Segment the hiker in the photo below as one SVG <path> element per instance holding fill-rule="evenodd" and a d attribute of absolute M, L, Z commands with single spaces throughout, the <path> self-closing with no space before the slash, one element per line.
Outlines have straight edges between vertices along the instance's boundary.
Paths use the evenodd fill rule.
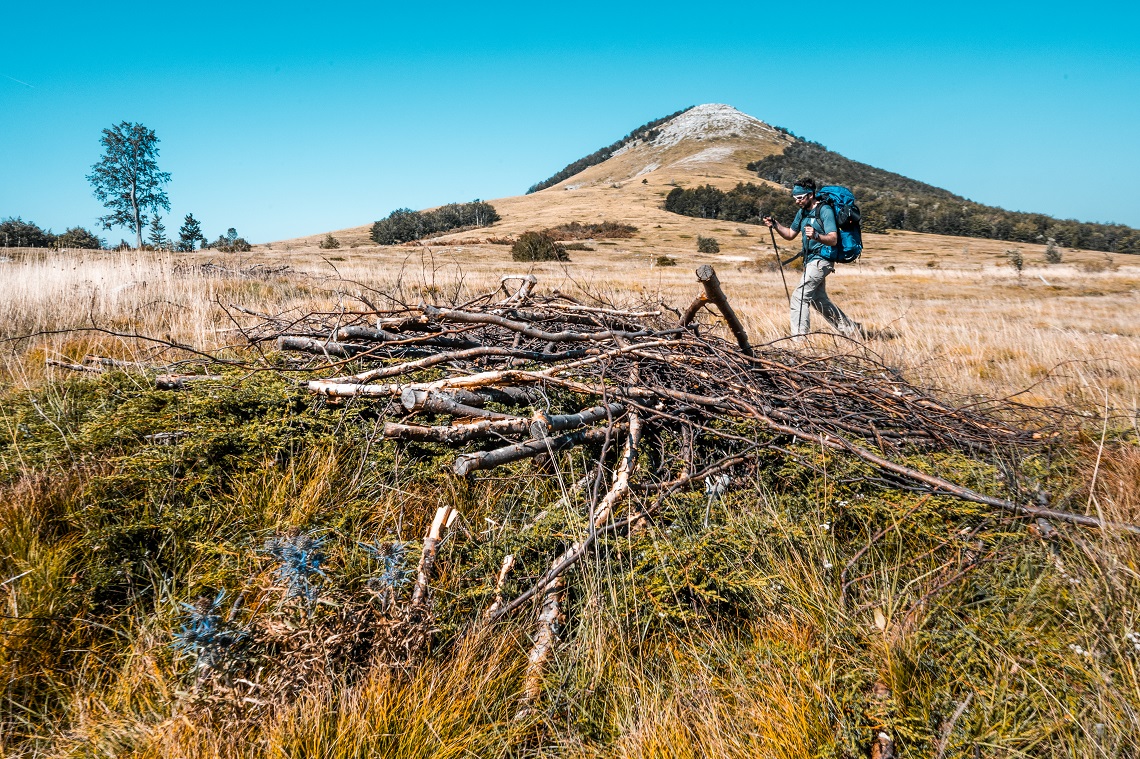
<path fill-rule="evenodd" d="M 839 231 L 834 209 L 816 197 L 816 182 L 809 177 L 797 180 L 792 190 L 793 199 L 799 209 L 790 227 L 782 225 L 769 216 L 763 217 L 762 222 L 786 240 L 792 240 L 802 231 L 802 252 L 790 260 L 804 256 L 803 279 L 790 298 L 790 323 L 792 336 L 807 334 L 810 329 L 810 307 L 815 307 L 833 327 L 848 337 L 859 337 L 863 335 L 862 325 L 848 318 L 828 297 L 826 290 L 826 277 L 835 270 L 835 264 L 823 256 L 828 249 L 839 244 Z"/>

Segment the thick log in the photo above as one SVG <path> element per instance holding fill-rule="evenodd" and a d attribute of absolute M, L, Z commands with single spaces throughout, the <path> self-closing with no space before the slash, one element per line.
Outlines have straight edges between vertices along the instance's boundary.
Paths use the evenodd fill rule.
<path fill-rule="evenodd" d="M 338 340 L 348 340 L 352 339 L 378 341 L 380 342 L 391 341 L 398 341 L 404 339 L 401 335 L 378 328 L 365 325 L 354 325 L 341 328 L 335 333 Z"/>
<path fill-rule="evenodd" d="M 455 474 L 462 477 L 478 470 L 494 468 L 500 465 L 583 444 L 601 442 L 606 439 L 607 429 L 586 429 L 558 437 L 539 440 L 533 440 L 488 451 L 462 454 L 456 458 L 453 468 Z"/>
<path fill-rule="evenodd" d="M 475 324 L 488 324 L 502 327 L 526 336 L 550 342 L 574 342 L 611 341 L 617 338 L 634 339 L 655 334 L 647 330 L 632 332 L 621 330 L 605 330 L 594 332 L 578 332 L 567 330 L 556 332 L 549 332 L 533 327 L 529 323 L 511 320 L 494 314 L 466 312 L 454 309 L 442 309 L 428 305 L 421 305 L 424 314 L 433 319 Z"/>
<path fill-rule="evenodd" d="M 360 397 L 378 397 L 385 398 L 398 397 L 402 392 L 405 386 L 394 384 L 364 384 L 327 380 L 313 380 L 306 383 L 307 389 L 311 392 L 331 397 L 345 398 Z"/>
<path fill-rule="evenodd" d="M 470 417 L 494 419 L 513 419 L 518 417 L 487 410 L 460 402 L 456 397 L 456 393 L 464 393 L 467 397 L 476 395 L 468 391 L 459 390 L 448 393 L 440 391 L 420 390 L 409 387 L 404 389 L 401 394 L 401 403 L 408 412 L 419 411 L 463 417 Z M 483 399 L 477 396 L 474 398 L 481 404 Z"/>
<path fill-rule="evenodd" d="M 549 433 L 567 430 L 588 425 L 603 419 L 616 417 L 624 412 L 625 406 L 619 402 L 587 408 L 575 414 L 555 415 L 547 415 L 542 412 L 537 412 L 530 426 L 530 432 L 532 437 L 537 440 L 547 437 Z"/>
<path fill-rule="evenodd" d="M 421 346 L 428 345 L 460 350 L 480 347 L 480 344 L 470 340 L 441 336 L 436 336 L 430 333 L 426 336 L 416 337 L 409 337 L 377 327 L 372 327 L 365 325 L 353 325 L 337 330 L 336 337 L 340 340 L 364 340 L 376 342 L 388 342 L 400 344 L 413 344 Z"/>
<path fill-rule="evenodd" d="M 528 434 L 531 420 L 521 417 L 509 419 L 485 420 L 448 426 L 428 426 L 407 425 L 390 422 L 385 423 L 382 433 L 385 438 L 449 444 L 458 444 L 474 439 L 496 436 Z"/>
<path fill-rule="evenodd" d="M 279 350 L 340 357 L 351 357 L 370 350 L 364 347 L 350 344 L 297 336 L 284 336 L 277 339 L 277 345 Z"/>
<path fill-rule="evenodd" d="M 754 355 L 745 329 L 729 303 L 713 267 L 707 264 L 699 267 L 696 271 L 697 278 L 703 285 L 707 300 L 716 305 L 732 332 L 742 352 L 750 356 Z"/>

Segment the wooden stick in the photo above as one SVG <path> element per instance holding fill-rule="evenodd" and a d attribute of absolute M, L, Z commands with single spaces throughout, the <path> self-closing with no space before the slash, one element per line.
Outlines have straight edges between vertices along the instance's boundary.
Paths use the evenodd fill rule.
<path fill-rule="evenodd" d="M 390 422 L 385 423 L 382 433 L 386 438 L 411 440 L 449 444 L 456 444 L 479 438 L 497 435 L 512 435 L 531 434 L 536 440 L 545 436 L 548 431 L 560 431 L 587 425 L 606 417 L 606 407 L 595 407 L 576 414 L 544 416 L 541 434 L 534 434 L 535 420 L 522 417 L 511 417 L 499 419 L 483 419 L 479 421 L 448 426 L 428 426 L 407 425 Z M 609 404 L 609 416 L 616 416 L 624 411 L 622 404 Z"/>
<path fill-rule="evenodd" d="M 684 326 L 688 326 L 696 316 L 697 312 L 708 303 L 708 298 L 702 293 L 695 298 L 681 317 L 680 325 Z"/>
<path fill-rule="evenodd" d="M 520 699 L 520 710 L 515 719 L 523 718 L 528 714 L 531 706 L 541 695 L 542 680 L 546 665 L 558 640 L 557 636 L 562 617 L 560 608 L 563 594 L 564 584 L 563 578 L 557 577 L 544 592 L 542 608 L 537 621 L 533 645 L 528 655 L 528 662 L 524 675 L 522 693 Z"/>
<path fill-rule="evenodd" d="M 533 440 L 488 451 L 462 454 L 457 457 L 453 466 L 453 472 L 458 476 L 463 477 L 475 471 L 493 468 L 500 465 L 583 444 L 602 442 L 610 432 L 605 429 L 588 429 L 567 434 L 559 437 Z"/>
<path fill-rule="evenodd" d="M 77 364 L 49 358 L 45 360 L 45 365 L 61 368 L 76 372 L 97 373 L 103 373 L 104 369 L 102 367 Z"/>
<path fill-rule="evenodd" d="M 508 574 L 513 566 L 515 561 L 513 554 L 507 554 L 504 558 L 496 581 L 494 601 L 484 614 L 484 618 L 487 618 L 495 612 L 502 604 L 502 590 Z"/>
<path fill-rule="evenodd" d="M 427 602 L 429 595 L 429 583 L 441 536 L 442 530 L 454 520 L 453 514 L 458 515 L 450 506 L 442 506 L 437 508 L 431 525 L 425 537 L 419 565 L 417 571 L 417 577 L 413 590 L 410 606 L 414 608 L 424 606 Z"/>
<path fill-rule="evenodd" d="M 750 356 L 754 355 L 745 329 L 729 303 L 713 267 L 707 264 L 699 267 L 696 271 L 697 278 L 703 285 L 707 299 L 717 306 L 735 338 L 742 352 Z"/>
<path fill-rule="evenodd" d="M 405 386 L 394 384 L 383 384 L 377 385 L 328 380 L 311 380 L 306 383 L 306 387 L 311 392 L 331 397 L 345 398 L 360 397 L 377 397 L 388 398 L 400 396 Z"/>
<path fill-rule="evenodd" d="M 422 305 L 422 311 L 430 318 L 445 321 L 479 324 L 490 324 L 502 327 L 526 336 L 550 342 L 570 342 L 609 341 L 615 338 L 634 339 L 655 334 L 647 330 L 632 332 L 617 330 L 606 330 L 594 332 L 576 332 L 568 330 L 557 332 L 548 332 L 536 328 L 525 322 L 514 321 L 494 314 L 474 313 L 451 309 L 442 309 L 428 305 Z"/>
<path fill-rule="evenodd" d="M 585 537 L 575 543 L 556 560 L 548 571 L 529 589 L 488 616 L 488 621 L 496 621 L 520 607 L 536 595 L 542 593 L 583 556 L 596 539 L 600 531 L 612 514 L 613 506 L 629 491 L 629 479 L 636 461 L 637 446 L 640 440 L 641 432 L 640 418 L 634 410 L 629 413 L 629 431 L 615 483 L 591 515 L 591 528 Z"/>

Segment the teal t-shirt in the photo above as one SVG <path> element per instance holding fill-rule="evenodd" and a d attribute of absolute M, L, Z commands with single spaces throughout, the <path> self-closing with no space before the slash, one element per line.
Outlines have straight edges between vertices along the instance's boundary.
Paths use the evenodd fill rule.
<path fill-rule="evenodd" d="M 838 231 L 837 220 L 834 211 L 831 206 L 820 201 L 814 209 L 806 214 L 800 209 L 790 227 L 795 232 L 800 232 L 806 224 L 813 226 L 819 234 L 829 234 Z M 823 258 L 823 253 L 830 248 L 816 239 L 809 239 L 806 234 L 802 236 L 805 265 L 809 261 L 819 258 Z"/>

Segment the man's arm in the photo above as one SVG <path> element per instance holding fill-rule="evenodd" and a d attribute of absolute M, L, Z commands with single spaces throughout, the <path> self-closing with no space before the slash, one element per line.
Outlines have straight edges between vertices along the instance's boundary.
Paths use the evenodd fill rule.
<path fill-rule="evenodd" d="M 798 232 L 789 227 L 782 225 L 771 217 L 763 217 L 762 222 L 768 227 L 776 232 L 782 238 L 787 241 L 793 240 L 797 236 Z"/>

